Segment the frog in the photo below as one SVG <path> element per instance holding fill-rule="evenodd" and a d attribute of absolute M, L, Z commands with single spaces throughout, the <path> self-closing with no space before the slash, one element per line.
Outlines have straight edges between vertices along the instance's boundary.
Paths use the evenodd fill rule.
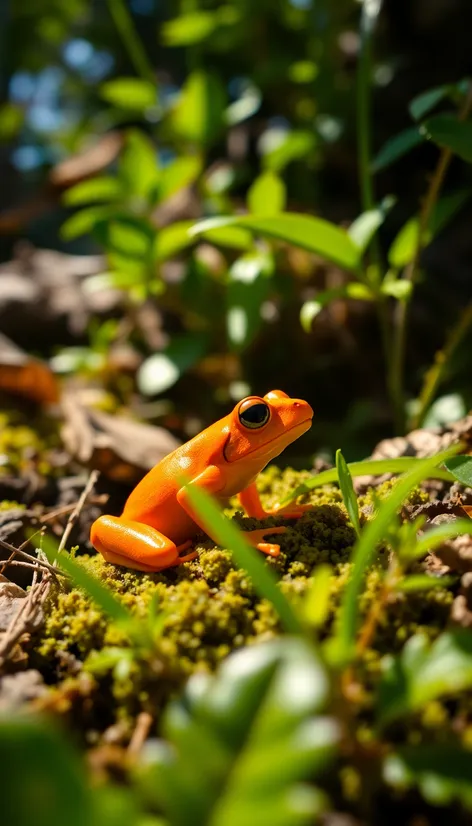
<path fill-rule="evenodd" d="M 300 518 L 311 505 L 293 503 L 267 510 L 262 506 L 256 483 L 259 473 L 288 446 L 310 429 L 314 415 L 312 407 L 304 400 L 291 397 L 281 390 L 273 390 L 262 396 L 248 396 L 237 403 L 231 412 L 168 454 L 143 477 L 129 495 L 120 516 L 102 515 L 93 523 L 90 533 L 91 543 L 107 562 L 144 572 L 156 572 L 194 560 L 199 555 L 196 550 L 189 551 L 197 534 L 204 532 L 219 545 L 210 525 L 204 522 L 192 503 L 188 491 L 194 485 L 212 495 L 222 507 L 236 495 L 246 515 L 260 520 L 270 516 L 280 516 L 290 520 Z M 242 534 L 250 545 L 266 555 L 274 557 L 280 555 L 280 545 L 266 538 L 286 532 L 287 526 L 282 525 L 246 531 Z"/>

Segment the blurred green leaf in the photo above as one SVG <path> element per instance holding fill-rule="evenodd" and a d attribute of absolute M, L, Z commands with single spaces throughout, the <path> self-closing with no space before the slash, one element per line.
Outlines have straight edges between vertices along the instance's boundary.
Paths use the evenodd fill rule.
<path fill-rule="evenodd" d="M 285 206 L 286 198 L 286 189 L 282 179 L 273 172 L 268 170 L 256 178 L 249 189 L 247 200 L 249 211 L 255 215 L 270 216 L 282 212 Z"/>
<path fill-rule="evenodd" d="M 379 544 L 387 534 L 388 528 L 399 509 L 412 489 L 431 474 L 437 466 L 441 464 L 458 450 L 457 445 L 448 450 L 427 459 L 420 459 L 415 466 L 398 480 L 387 498 L 383 500 L 376 515 L 365 526 L 355 546 L 352 558 L 352 572 L 344 593 L 339 615 L 337 632 L 333 641 L 333 650 L 340 663 L 353 656 L 359 619 L 359 598 L 367 569 Z"/>
<path fill-rule="evenodd" d="M 141 112 L 156 105 L 157 101 L 157 86 L 147 80 L 133 77 L 122 77 L 107 81 L 100 86 L 100 94 L 103 99 L 117 107 L 128 110 L 130 109 Z"/>
<path fill-rule="evenodd" d="M 359 282 L 352 282 L 341 287 L 328 290 L 317 294 L 316 299 L 311 299 L 303 304 L 300 313 L 300 322 L 303 329 L 308 333 L 311 331 L 313 321 L 323 308 L 327 306 L 333 301 L 344 298 L 349 299 L 370 301 L 374 300 L 374 294 L 367 286 Z"/>
<path fill-rule="evenodd" d="M 400 269 L 407 265 L 414 257 L 418 243 L 419 235 L 419 217 L 414 217 L 407 222 L 398 233 L 389 250 L 388 255 L 390 266 Z M 462 190 L 444 197 L 437 204 L 433 211 L 428 229 L 422 242 L 422 247 L 426 247 L 449 222 L 471 196 L 471 192 Z"/>
<path fill-rule="evenodd" d="M 153 257 L 155 261 L 163 261 L 176 255 L 190 246 L 195 243 L 195 239 L 191 238 L 188 233 L 189 228 L 193 225 L 193 221 L 180 221 L 159 229 L 156 234 L 153 246 Z"/>
<path fill-rule="evenodd" d="M 348 235 L 358 248 L 363 251 L 369 246 L 370 242 L 385 219 L 385 213 L 380 209 L 374 209 L 362 213 L 350 226 L 348 230 Z"/>
<path fill-rule="evenodd" d="M 447 148 L 467 162 L 472 163 L 472 121 L 460 121 L 457 116 L 444 114 L 432 117 L 423 124 L 423 128 L 428 137 L 441 147 Z"/>
<path fill-rule="evenodd" d="M 202 159 L 198 156 L 182 156 L 177 158 L 161 170 L 158 191 L 158 201 L 164 201 L 173 195 L 181 189 L 189 186 L 195 181 L 202 171 Z"/>
<path fill-rule="evenodd" d="M 128 195 L 143 200 L 141 206 L 145 207 L 156 200 L 156 194 L 160 176 L 157 150 L 152 140 L 143 132 L 133 128 L 127 132 L 125 145 L 120 157 L 119 168 L 119 176 L 123 187 Z"/>
<path fill-rule="evenodd" d="M 207 333 L 196 332 L 174 337 L 164 352 L 153 354 L 144 361 L 137 374 L 137 381 L 140 392 L 147 396 L 157 395 L 164 392 L 175 384 L 180 377 L 200 360 L 206 352 L 209 345 Z"/>
<path fill-rule="evenodd" d="M 343 497 L 343 501 L 356 534 L 359 536 L 361 529 L 359 517 L 359 507 L 348 466 L 340 449 L 336 450 L 336 467 L 340 489 Z"/>
<path fill-rule="evenodd" d="M 268 295 L 270 287 L 270 276 L 273 271 L 273 262 L 271 256 L 258 252 L 248 254 L 236 260 L 230 269 L 226 296 L 227 310 L 227 329 L 229 342 L 232 349 L 240 351 L 246 348 L 256 336 L 262 322 L 261 311 L 261 305 Z"/>
<path fill-rule="evenodd" d="M 25 112 L 22 107 L 10 102 L 5 102 L 0 108 L 0 141 L 10 141 L 16 136 L 22 127 L 25 117 Z"/>
<path fill-rule="evenodd" d="M 97 235 L 105 246 L 108 253 L 113 253 L 123 259 L 126 267 L 126 259 L 134 259 L 141 263 L 147 258 L 153 238 L 153 233 L 146 221 L 124 215 L 120 215 L 104 224 L 97 230 Z"/>
<path fill-rule="evenodd" d="M 302 629 L 298 619 L 291 605 L 278 586 L 275 576 L 261 557 L 261 553 L 249 545 L 244 538 L 244 534 L 235 526 L 234 522 L 227 519 L 210 495 L 196 485 L 188 484 L 186 487 L 189 498 L 203 522 L 211 528 L 211 534 L 216 537 L 221 546 L 230 550 L 237 564 L 247 572 L 253 584 L 255 591 L 263 598 L 269 600 L 278 615 L 282 625 L 288 633 L 300 633 Z"/>
<path fill-rule="evenodd" d="M 324 797 L 315 787 L 302 785 L 303 781 L 313 779 L 333 757 L 339 740 L 339 731 L 333 719 L 319 714 L 327 699 L 328 681 L 323 667 L 313 647 L 301 640 L 288 638 L 255 645 L 233 654 L 220 667 L 215 677 L 208 679 L 201 685 L 198 678 L 191 679 L 182 701 L 171 705 L 165 715 L 163 728 L 171 746 L 156 750 L 149 768 L 149 788 L 153 789 L 157 804 L 162 804 L 172 826 L 239 826 L 255 822 L 259 826 L 299 826 L 311 824 L 326 805 Z"/>
<path fill-rule="evenodd" d="M 217 75 L 202 71 L 195 71 L 188 76 L 179 99 L 171 115 L 171 124 L 178 137 L 203 145 L 209 144 L 218 136 L 222 129 L 224 121 L 224 111 L 226 104 L 226 95 L 223 85 Z"/>
<path fill-rule="evenodd" d="M 203 41 L 217 29 L 219 24 L 217 12 L 213 12 L 201 10 L 199 11 L 192 11 L 166 22 L 162 26 L 162 42 L 168 46 L 189 46 Z"/>
<path fill-rule="evenodd" d="M 330 588 L 333 576 L 333 568 L 327 564 L 320 564 L 315 569 L 311 578 L 311 583 L 303 601 L 302 610 L 302 617 L 312 628 L 320 628 L 324 623 L 329 612 L 330 594 Z"/>
<path fill-rule="evenodd" d="M 436 588 L 447 588 L 456 582 L 456 578 L 445 576 L 436 576 L 425 574 L 413 574 L 403 578 L 396 586 L 396 590 L 403 593 L 424 592 Z"/>
<path fill-rule="evenodd" d="M 260 108 L 262 101 L 262 95 L 259 89 L 253 83 L 248 81 L 244 86 L 243 90 L 239 98 L 231 103 L 227 108 L 225 112 L 225 120 L 228 125 L 233 126 L 244 121 L 255 114 Z"/>
<path fill-rule="evenodd" d="M 209 219 L 197 223 L 189 231 L 192 236 L 204 233 L 219 227 L 234 226 L 245 228 L 256 234 L 276 239 L 314 252 L 348 270 L 356 270 L 359 264 L 360 252 L 344 230 L 325 220 L 302 214 L 285 212 L 272 217 L 247 216 Z"/>
<path fill-rule="evenodd" d="M 400 301 L 408 301 L 412 293 L 413 287 L 411 280 L 397 277 L 389 278 L 387 273 L 387 275 L 381 283 L 380 290 L 382 294 L 391 296 Z"/>
<path fill-rule="evenodd" d="M 0 786 L 2 821 L 6 826 L 52 826 L 83 826 L 87 824 L 94 826 L 93 814 L 90 794 L 87 788 L 84 767 L 68 741 L 59 732 L 51 720 L 11 715 L 0 717 Z"/>
<path fill-rule="evenodd" d="M 386 656 L 383 661 L 383 672 L 378 694 L 378 718 L 381 726 L 395 719 L 418 711 L 431 701 L 441 697 L 455 695 L 472 687 L 472 635 L 468 629 L 459 629 L 442 633 L 429 647 L 427 637 L 417 633 L 408 640 L 399 656 Z"/>
<path fill-rule="evenodd" d="M 454 456 L 445 463 L 446 467 L 457 480 L 466 486 L 472 487 L 472 456 L 466 455 Z"/>
<path fill-rule="evenodd" d="M 401 791 L 417 786 L 427 802 L 434 806 L 445 806 L 459 799 L 468 809 L 472 809 L 472 752 L 452 743 L 445 743 L 433 743 L 403 747 L 386 756 L 383 763 L 383 778 L 386 783 Z M 446 813 L 443 818 L 448 819 Z"/>
<path fill-rule="evenodd" d="M 116 208 L 108 205 L 106 206 L 96 206 L 78 211 L 64 222 L 61 227 L 60 233 L 63 240 L 68 241 L 72 240 L 83 235 L 91 233 L 95 227 L 111 218 L 116 212 Z"/>
<path fill-rule="evenodd" d="M 462 519 L 457 518 L 450 522 L 429 528 L 424 533 L 418 540 L 411 553 L 411 558 L 421 558 L 442 544 L 445 540 L 453 538 L 459 535 L 468 534 L 472 534 L 472 520 Z"/>
<path fill-rule="evenodd" d="M 451 89 L 451 85 L 443 85 L 428 90 L 416 96 L 409 104 L 409 110 L 412 117 L 415 121 L 419 121 L 450 93 Z"/>
<path fill-rule="evenodd" d="M 296 160 L 302 159 L 312 151 L 316 144 L 316 137 L 312 132 L 295 130 L 287 133 L 279 143 L 274 147 L 263 153 L 262 160 L 264 167 L 275 172 L 280 172 L 290 163 Z"/>
<path fill-rule="evenodd" d="M 66 206 L 77 206 L 97 202 L 108 202 L 117 200 L 123 193 L 122 187 L 119 180 L 110 176 L 99 176 L 88 180 L 82 181 L 66 190 L 63 196 L 63 201 Z"/>
<path fill-rule="evenodd" d="M 382 475 L 386 473 L 396 474 L 405 472 L 414 469 L 421 460 L 416 457 L 400 457 L 391 459 L 373 460 L 366 460 L 347 464 L 351 476 L 355 477 L 367 475 Z M 337 471 L 335 467 L 317 474 L 302 483 L 293 490 L 282 500 L 281 505 L 287 504 L 302 495 L 319 486 L 335 483 L 337 479 Z M 450 472 L 439 468 L 434 468 L 430 473 L 430 478 L 437 478 L 452 481 L 454 477 Z"/>
<path fill-rule="evenodd" d="M 418 127 L 412 127 L 403 131 L 394 137 L 389 139 L 377 154 L 372 164 L 372 172 L 376 173 L 386 168 L 424 141 L 425 137 Z"/>

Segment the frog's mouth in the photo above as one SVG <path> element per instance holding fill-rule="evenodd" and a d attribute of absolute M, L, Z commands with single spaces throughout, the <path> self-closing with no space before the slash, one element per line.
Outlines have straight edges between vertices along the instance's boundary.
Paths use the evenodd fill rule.
<path fill-rule="evenodd" d="M 267 458 L 267 462 L 281 454 L 287 446 L 309 430 L 312 424 L 313 416 L 311 416 L 286 429 L 276 437 L 271 439 L 264 443 L 256 446 L 251 450 L 249 450 L 239 457 L 229 459 L 226 454 L 226 450 L 229 444 L 231 437 L 229 437 L 223 452 L 225 460 L 229 463 L 234 464 L 251 456 L 258 457 L 262 459 Z"/>

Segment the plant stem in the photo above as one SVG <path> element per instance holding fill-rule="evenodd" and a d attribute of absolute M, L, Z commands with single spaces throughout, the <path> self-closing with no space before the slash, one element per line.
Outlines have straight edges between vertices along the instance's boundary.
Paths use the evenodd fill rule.
<path fill-rule="evenodd" d="M 444 347 L 436 354 L 434 363 L 426 374 L 425 378 L 419 399 L 420 404 L 419 409 L 411 423 L 412 430 L 421 426 L 432 401 L 434 398 L 438 387 L 442 381 L 445 369 L 453 354 L 468 330 L 472 323 L 472 303 L 470 303 L 463 312 L 448 338 Z"/>
<path fill-rule="evenodd" d="M 394 322 L 393 348 L 389 381 L 394 407 L 395 426 L 397 433 L 402 434 L 405 428 L 405 408 L 404 367 L 406 344 L 406 332 L 409 310 L 414 286 L 417 282 L 420 270 L 420 260 L 428 227 L 454 153 L 450 149 L 445 148 L 441 151 L 436 168 L 433 174 L 420 211 L 418 235 L 415 251 L 412 261 L 406 269 L 404 276 L 412 285 L 412 290 L 407 300 L 402 301 L 397 304 Z M 472 109 L 472 83 L 469 87 L 463 108 L 459 114 L 459 120 L 465 120 Z"/>
<path fill-rule="evenodd" d="M 142 43 L 136 31 L 131 14 L 129 12 L 124 0 L 108 0 L 108 7 L 117 29 L 126 48 L 131 61 L 137 73 L 147 80 L 155 84 L 155 75 L 154 70 L 147 56 Z"/>

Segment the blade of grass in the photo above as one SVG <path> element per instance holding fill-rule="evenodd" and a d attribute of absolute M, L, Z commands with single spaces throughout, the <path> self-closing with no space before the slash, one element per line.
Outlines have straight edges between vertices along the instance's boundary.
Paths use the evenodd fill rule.
<path fill-rule="evenodd" d="M 454 521 L 439 525 L 429 530 L 419 539 L 409 558 L 416 559 L 422 557 L 436 548 L 441 545 L 443 541 L 460 535 L 472 534 L 472 520 L 462 519 L 455 519 Z"/>
<path fill-rule="evenodd" d="M 422 460 L 415 457 L 400 457 L 391 459 L 373 460 L 365 460 L 346 464 L 352 478 L 366 475 L 382 475 L 386 473 L 402 473 L 410 470 Z M 299 496 L 313 489 L 329 483 L 337 482 L 338 474 L 336 467 L 322 472 L 304 482 L 291 492 L 280 502 L 280 506 L 288 504 Z M 430 477 L 447 481 L 454 481 L 454 477 L 448 470 L 433 468 L 430 473 Z"/>
<path fill-rule="evenodd" d="M 276 611 L 285 630 L 290 633 L 303 634 L 302 626 L 292 607 L 279 588 L 275 577 L 261 557 L 260 552 L 249 546 L 244 539 L 244 535 L 224 515 L 211 496 L 203 490 L 195 486 L 187 485 L 187 491 L 190 501 L 196 509 L 204 524 L 211 526 L 211 532 L 222 546 L 228 548 L 232 553 L 237 564 L 246 571 L 250 578 L 258 595 L 269 600 Z"/>
<path fill-rule="evenodd" d="M 368 522 L 354 548 L 352 563 L 352 572 L 345 591 L 340 610 L 337 629 L 332 643 L 338 662 L 348 662 L 354 654 L 356 637 L 359 624 L 359 600 L 366 570 L 379 544 L 387 532 L 387 528 L 411 490 L 422 481 L 430 476 L 434 469 L 462 449 L 462 445 L 455 445 L 446 451 L 426 459 L 419 460 L 414 468 L 400 478 L 388 498 L 384 500 L 375 518 Z"/>
<path fill-rule="evenodd" d="M 345 506 L 356 534 L 359 536 L 361 531 L 359 516 L 359 511 L 357 499 L 354 489 L 351 475 L 349 471 L 348 466 L 340 449 L 336 451 L 336 467 L 339 483 Z"/>

